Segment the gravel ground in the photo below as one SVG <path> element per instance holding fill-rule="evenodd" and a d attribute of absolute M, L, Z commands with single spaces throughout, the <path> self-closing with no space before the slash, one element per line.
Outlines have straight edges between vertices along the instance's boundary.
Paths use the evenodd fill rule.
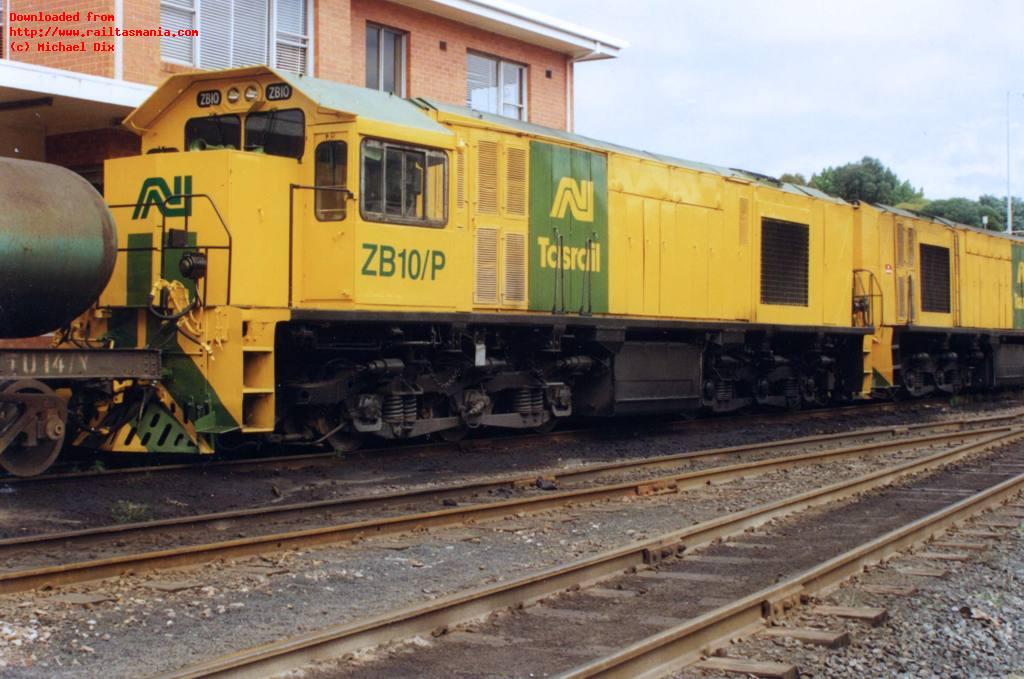
<path fill-rule="evenodd" d="M 151 672 L 170 670 L 204 658 L 332 624 L 358 619 L 479 585 L 514 578 L 564 562 L 752 506 L 908 459 L 912 454 L 896 453 L 779 472 L 697 491 L 590 505 L 422 535 L 372 539 L 349 545 L 138 577 L 126 577 L 89 585 L 0 597 L 0 619 L 10 628 L 10 637 L 0 657 L 7 664 L 4 676 L 27 677 L 61 675 L 89 677 L 137 676 L 140 666 Z M 83 604 L 67 599 L 75 593 L 109 600 Z M 154 642 L 159 642 L 160 654 L 153 654 Z"/>
<path fill-rule="evenodd" d="M 853 579 L 821 602 L 830 605 L 883 607 L 889 611 L 889 620 L 878 628 L 834 618 L 825 620 L 810 614 L 810 606 L 799 606 L 778 622 L 780 626 L 848 631 L 851 641 L 850 646 L 828 650 L 787 639 L 752 638 L 727 648 L 728 656 L 797 664 L 802 677 L 929 677 L 1001 677 L 1024 676 L 1024 526 L 1015 530 L 1000 529 L 1004 538 L 984 541 L 991 546 L 966 562 L 943 562 L 939 567 L 949 572 L 943 579 L 902 575 L 899 570 L 912 566 L 937 567 L 935 563 L 904 555 Z M 880 595 L 865 591 L 861 585 L 893 585 L 917 587 L 916 594 L 909 596 Z M 676 675 L 677 679 L 690 679 L 723 676 L 712 672 L 689 670 Z M 948 539 L 975 542 L 979 538 L 952 533 Z M 998 511 L 982 520 L 1000 516 Z"/>
<path fill-rule="evenodd" d="M 120 534 L 65 540 L 41 547 L 33 544 L 3 548 L 0 552 L 0 573 L 61 564 L 226 540 L 343 524 L 391 516 L 433 511 L 457 504 L 480 504 L 543 495 L 548 492 L 532 484 L 527 487 L 508 488 L 502 487 L 488 492 L 467 494 L 443 500 L 424 499 L 390 503 L 384 506 L 355 509 L 344 506 L 334 508 L 320 507 L 313 511 L 263 515 L 205 523 L 187 524 L 136 534 Z M 743 462 L 783 458 L 807 451 L 798 446 L 766 451 L 756 449 L 749 453 L 721 455 L 681 460 L 669 466 L 646 469 L 607 472 L 590 480 L 559 485 L 556 490 L 568 490 L 626 482 L 636 482 L 669 475 L 686 473 Z M 816 450 L 831 450 L 874 441 L 891 441 L 893 437 L 876 435 L 849 440 L 832 440 L 816 446 Z"/>
<path fill-rule="evenodd" d="M 1019 408 L 1020 402 L 1003 400 L 960 404 L 911 404 L 897 412 L 862 414 L 845 410 L 843 419 L 793 421 L 785 419 L 752 422 L 715 420 L 696 436 L 693 430 L 651 436 L 640 427 L 632 434 L 545 446 L 516 444 L 514 437 L 497 440 L 487 448 L 472 447 L 456 455 L 437 451 L 413 453 L 363 453 L 293 469 L 268 466 L 246 471 L 231 471 L 227 468 L 203 467 L 151 474 L 22 484 L 0 483 L 0 538 L 136 521 L 185 516 L 257 506 L 301 502 L 395 490 L 417 485 L 435 485 L 499 474 L 530 473 L 552 468 L 564 468 L 622 459 L 631 459 L 864 428 L 954 419 L 968 414 L 993 415 Z"/>

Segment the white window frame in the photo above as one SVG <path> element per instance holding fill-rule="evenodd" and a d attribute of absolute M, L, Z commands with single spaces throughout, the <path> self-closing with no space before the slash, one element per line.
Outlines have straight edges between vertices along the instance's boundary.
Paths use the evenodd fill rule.
<path fill-rule="evenodd" d="M 305 0 L 306 8 L 305 16 L 306 17 L 305 35 L 277 31 L 277 21 L 276 0 L 267 0 L 268 21 L 267 26 L 267 50 L 269 66 L 277 68 L 277 48 L 279 43 L 306 49 L 305 75 L 312 75 L 314 66 L 314 39 L 312 27 L 313 23 L 314 0 Z M 192 16 L 190 27 L 198 30 L 198 35 L 192 40 L 192 61 L 183 61 L 165 57 L 161 50 L 161 61 L 201 69 L 203 68 L 200 57 L 203 32 L 199 20 L 203 0 L 160 0 L 161 17 L 164 5 L 168 5 L 176 9 L 190 11 Z"/>
<path fill-rule="evenodd" d="M 395 95 L 403 98 L 407 97 L 408 45 L 408 32 L 369 20 L 366 25 L 367 31 L 372 28 L 378 31 L 377 57 L 378 63 L 378 84 L 377 91 L 383 91 L 384 75 L 383 43 L 382 38 L 384 32 L 388 31 L 400 37 L 402 60 L 400 66 L 400 84 L 399 91 Z M 367 34 L 364 32 L 364 42 Z"/>
<path fill-rule="evenodd" d="M 164 5 L 169 6 L 176 10 L 183 10 L 191 13 L 191 20 L 189 23 L 190 29 L 196 29 L 198 24 L 199 2 L 202 0 L 160 0 L 160 10 L 161 22 L 163 19 Z M 199 48 L 199 42 L 201 39 L 201 31 L 200 35 L 192 39 L 192 57 L 190 61 L 186 61 L 165 57 L 161 45 L 161 61 L 185 66 L 196 67 L 198 62 Z"/>
<path fill-rule="evenodd" d="M 529 92 L 529 66 L 520 62 L 509 60 L 490 54 L 474 50 L 467 50 L 467 63 L 470 55 L 491 61 L 495 64 L 497 79 L 497 111 L 480 111 L 486 113 L 491 113 L 506 118 L 528 122 L 529 118 L 528 100 Z M 507 103 L 503 100 L 504 86 L 504 65 L 512 66 L 519 69 L 521 74 L 521 81 L 522 100 L 521 104 Z M 515 106 L 519 109 L 520 115 L 517 119 L 504 114 L 505 105 Z M 472 103 L 467 97 L 467 108 L 473 110 Z"/>

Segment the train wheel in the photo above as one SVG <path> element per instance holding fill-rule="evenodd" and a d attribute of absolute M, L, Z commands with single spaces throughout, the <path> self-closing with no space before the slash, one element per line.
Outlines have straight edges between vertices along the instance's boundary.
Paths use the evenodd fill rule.
<path fill-rule="evenodd" d="M 558 423 L 558 418 L 552 417 L 541 425 L 532 428 L 532 432 L 543 434 L 549 433 L 555 429 Z"/>
<path fill-rule="evenodd" d="M 463 425 L 460 426 L 444 430 L 437 432 L 437 436 L 443 441 L 450 443 L 455 443 L 463 440 L 468 435 L 469 429 Z"/>
<path fill-rule="evenodd" d="M 351 431 L 348 425 L 342 426 L 342 421 L 336 415 L 324 413 L 315 420 L 315 429 L 335 453 L 348 453 L 356 451 L 363 445 L 365 438 L 363 434 Z"/>
<path fill-rule="evenodd" d="M 66 405 L 47 385 L 35 380 L 19 380 L 0 384 L 0 394 L 7 396 L 18 394 L 28 396 L 42 396 L 44 402 L 31 409 L 9 401 L 5 403 L 0 398 L 0 440 L 11 436 L 10 442 L 0 455 L 0 465 L 9 473 L 18 476 L 34 476 L 42 473 L 50 467 L 59 455 L 65 436 Z M 41 417 L 46 419 L 39 427 Z"/>

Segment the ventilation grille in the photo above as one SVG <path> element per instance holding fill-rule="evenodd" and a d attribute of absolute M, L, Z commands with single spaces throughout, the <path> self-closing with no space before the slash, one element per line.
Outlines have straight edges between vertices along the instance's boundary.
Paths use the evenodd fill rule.
<path fill-rule="evenodd" d="M 477 212 L 491 214 L 497 214 L 498 210 L 498 144 L 493 141 L 481 140 L 478 145 L 477 164 Z"/>
<path fill-rule="evenodd" d="M 463 209 L 465 205 L 465 194 L 466 174 L 465 170 L 466 156 L 464 149 L 460 148 L 456 151 L 456 205 L 457 209 Z"/>
<path fill-rule="evenodd" d="M 739 198 L 739 242 L 740 246 L 747 246 L 749 239 L 749 199 L 745 198 Z"/>
<path fill-rule="evenodd" d="M 905 275 L 902 275 L 896 279 L 896 317 L 901 320 L 906 321 L 906 279 Z"/>
<path fill-rule="evenodd" d="M 526 217 L 527 212 L 527 158 L 526 149 L 511 147 L 506 151 L 506 183 L 505 210 L 509 215 Z"/>
<path fill-rule="evenodd" d="M 950 254 L 948 248 L 922 244 L 920 248 L 921 281 L 921 310 L 926 312 L 949 313 L 951 308 L 950 291 Z"/>
<path fill-rule="evenodd" d="M 807 225 L 768 219 L 763 219 L 762 224 L 761 263 L 761 303 L 798 306 L 808 306 L 808 273 L 809 229 Z"/>
<path fill-rule="evenodd" d="M 504 237 L 504 279 L 503 302 L 507 304 L 518 304 L 526 301 L 526 235 L 521 233 L 506 233 Z"/>
<path fill-rule="evenodd" d="M 902 223 L 898 223 L 896 230 L 896 264 L 901 267 L 906 266 L 906 253 L 905 249 L 906 235 L 906 228 Z"/>
<path fill-rule="evenodd" d="M 497 269 L 498 253 L 498 230 L 493 228 L 486 228 L 482 227 L 477 229 L 475 251 L 475 283 L 474 302 L 480 304 L 497 304 L 498 273 Z"/>
<path fill-rule="evenodd" d="M 913 267 L 915 264 L 915 253 L 917 249 L 916 242 L 916 228 L 907 226 L 898 222 L 896 232 L 896 262 L 898 266 L 905 267 Z"/>

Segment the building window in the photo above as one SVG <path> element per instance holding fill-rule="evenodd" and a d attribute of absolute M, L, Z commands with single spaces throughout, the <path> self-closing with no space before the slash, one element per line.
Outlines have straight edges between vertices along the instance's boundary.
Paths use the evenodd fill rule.
<path fill-rule="evenodd" d="M 361 204 L 364 220 L 441 227 L 447 222 L 447 155 L 442 151 L 373 140 L 364 140 L 362 147 L 362 173 Z"/>
<path fill-rule="evenodd" d="M 407 40 L 404 32 L 371 23 L 367 25 L 366 38 L 366 87 L 406 97 L 406 50 Z"/>
<path fill-rule="evenodd" d="M 199 31 L 199 38 L 173 36 L 161 38 L 161 53 L 164 60 L 205 69 L 215 69 L 264 64 L 301 74 L 309 73 L 311 55 L 310 42 L 309 0 L 161 0 L 161 26 L 175 32 L 180 29 Z"/>
<path fill-rule="evenodd" d="M 328 141 L 318 144 L 315 153 L 315 184 L 317 188 L 315 199 L 316 218 L 320 221 L 338 221 L 346 219 L 346 211 L 347 187 L 347 144 L 342 141 Z"/>
<path fill-rule="evenodd" d="M 469 52 L 467 56 L 467 107 L 477 111 L 492 113 L 520 120 L 527 120 L 527 87 L 526 82 L 527 66 L 476 53 Z"/>

